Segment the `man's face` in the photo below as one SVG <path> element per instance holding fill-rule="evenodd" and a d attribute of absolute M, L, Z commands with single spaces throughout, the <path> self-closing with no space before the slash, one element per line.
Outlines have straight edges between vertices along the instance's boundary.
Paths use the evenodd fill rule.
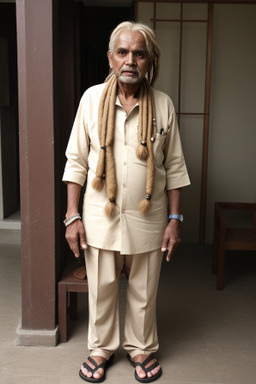
<path fill-rule="evenodd" d="M 113 53 L 108 52 L 109 63 L 115 74 L 120 82 L 126 84 L 131 84 L 137 85 L 145 76 L 149 69 L 151 64 L 144 37 L 140 32 L 127 30 L 128 31 L 121 31 L 117 38 Z"/>

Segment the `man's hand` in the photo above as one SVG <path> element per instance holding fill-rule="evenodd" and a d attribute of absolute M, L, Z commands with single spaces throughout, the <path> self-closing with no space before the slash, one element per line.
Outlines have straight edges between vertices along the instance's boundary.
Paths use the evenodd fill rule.
<path fill-rule="evenodd" d="M 162 252 L 166 252 L 168 249 L 168 252 L 166 257 L 166 261 L 170 263 L 171 257 L 175 249 L 181 241 L 180 234 L 180 227 L 179 229 L 180 224 L 178 220 L 174 219 L 172 219 L 166 228 L 164 235 L 162 244 L 161 249 Z"/>
<path fill-rule="evenodd" d="M 77 220 L 67 226 L 66 230 L 66 234 L 65 236 L 70 248 L 74 254 L 76 258 L 79 258 L 80 254 L 80 249 L 85 250 L 87 249 L 86 235 L 85 234 L 84 226 L 81 220 Z"/>

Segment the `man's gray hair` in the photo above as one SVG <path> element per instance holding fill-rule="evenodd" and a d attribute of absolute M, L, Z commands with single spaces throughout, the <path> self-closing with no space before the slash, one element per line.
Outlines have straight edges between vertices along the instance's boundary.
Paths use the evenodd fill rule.
<path fill-rule="evenodd" d="M 117 38 L 119 34 L 123 31 L 127 31 L 138 32 L 142 34 L 145 40 L 147 49 L 152 63 L 152 67 L 148 72 L 147 76 L 149 83 L 153 86 L 155 82 L 159 72 L 160 62 L 160 50 L 156 41 L 154 32 L 151 28 L 144 24 L 127 21 L 121 23 L 115 28 L 111 34 L 109 42 L 109 51 L 113 54 Z M 110 75 L 113 74 L 111 70 Z"/>

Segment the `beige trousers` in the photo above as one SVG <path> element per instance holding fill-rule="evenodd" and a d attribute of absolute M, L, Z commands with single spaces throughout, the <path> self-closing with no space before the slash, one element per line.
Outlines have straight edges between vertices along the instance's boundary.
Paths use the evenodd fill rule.
<path fill-rule="evenodd" d="M 92 356 L 101 356 L 107 359 L 116 351 L 120 343 L 119 316 L 119 304 L 118 289 L 119 279 L 122 269 L 125 268 L 129 273 L 127 288 L 126 313 L 125 316 L 123 348 L 133 357 L 140 353 L 155 353 L 158 349 L 158 341 L 156 321 L 156 301 L 162 258 L 162 254 L 160 250 L 145 253 L 136 255 L 122 255 L 118 252 L 98 249 L 89 247 L 85 254 L 88 283 L 89 285 L 89 314 L 88 347 Z"/>

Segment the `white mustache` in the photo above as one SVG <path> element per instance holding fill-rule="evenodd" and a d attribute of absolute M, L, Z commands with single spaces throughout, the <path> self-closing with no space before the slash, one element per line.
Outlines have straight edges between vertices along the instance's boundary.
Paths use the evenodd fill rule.
<path fill-rule="evenodd" d="M 140 74 L 139 70 L 136 68 L 134 68 L 127 66 L 124 65 L 121 69 L 120 73 L 121 72 L 122 73 L 126 71 L 130 71 L 138 75 Z"/>

